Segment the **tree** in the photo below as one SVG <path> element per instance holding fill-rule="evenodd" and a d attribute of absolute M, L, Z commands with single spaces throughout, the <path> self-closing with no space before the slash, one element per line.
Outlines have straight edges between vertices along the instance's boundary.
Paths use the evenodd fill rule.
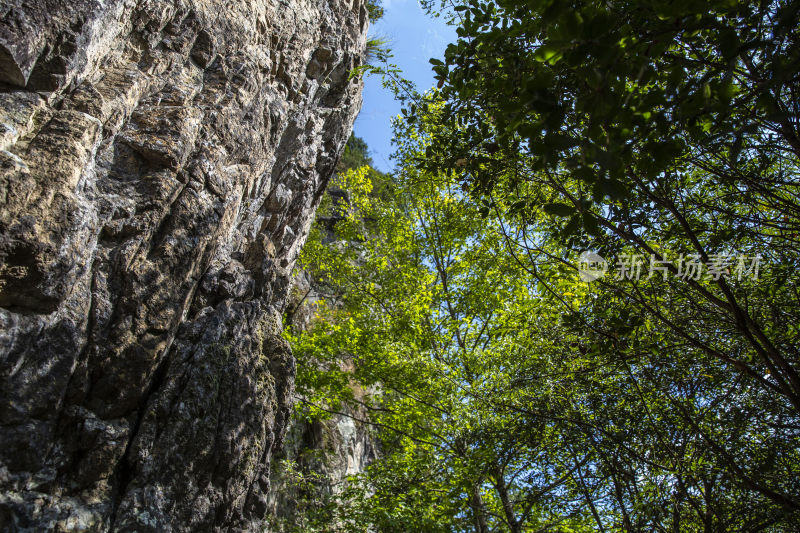
<path fill-rule="evenodd" d="M 644 387 L 659 387 L 659 399 L 682 416 L 683 424 L 701 437 L 706 451 L 731 482 L 784 508 L 797 510 L 795 456 L 799 401 L 796 267 L 798 262 L 798 80 L 798 2 L 588 2 L 457 3 L 459 41 L 448 48 L 444 62 L 432 60 L 440 81 L 444 126 L 418 166 L 432 172 L 455 168 L 472 196 L 518 225 L 506 234 L 510 249 L 525 263 L 529 276 L 550 284 L 536 266 L 543 260 L 574 260 L 577 250 L 594 249 L 618 264 L 636 255 L 664 267 L 666 278 L 602 280 L 593 304 L 566 309 L 565 318 L 598 358 L 616 357 Z M 733 254 L 761 258 L 764 267 L 758 280 L 741 279 L 740 265 L 722 264 Z M 689 257 L 703 268 L 722 267 L 725 276 L 686 276 Z M 556 254 L 544 249 L 541 243 L 561 243 Z M 655 418 L 652 429 L 662 431 L 665 420 Z M 787 458 L 777 469 L 771 458 L 777 455 Z M 763 439 L 757 447 L 751 441 L 754 433 Z M 675 362 L 658 361 L 668 353 Z M 424 115 L 425 104 L 413 109 Z"/>
<path fill-rule="evenodd" d="M 355 481 L 338 512 L 356 530 L 368 522 L 381 531 L 486 531 L 493 529 L 512 531 L 554 526 L 590 531 L 757 529 L 762 526 L 791 523 L 793 511 L 774 499 L 793 495 L 797 456 L 793 433 L 776 430 L 789 424 L 785 408 L 659 322 L 658 317 L 633 315 L 627 291 L 580 282 L 572 266 L 559 258 L 563 240 L 547 237 L 553 218 L 545 212 L 521 225 L 501 215 L 502 203 L 490 209 L 461 190 L 458 173 L 425 174 L 415 168 L 442 122 L 434 104 L 416 125 L 397 123 L 401 174 L 395 177 L 392 196 L 375 197 L 366 169 L 348 172 L 336 185 L 350 192 L 350 209 L 336 227 L 340 245 L 323 244 L 322 232 L 313 234 L 303 254 L 304 264 L 327 284 L 331 305 L 321 309 L 314 329 L 292 339 L 299 361 L 298 388 L 307 400 L 301 407 L 308 416 L 340 411 L 342 402 L 365 406 L 383 442 L 384 456 L 361 481 Z M 522 250 L 512 239 L 535 227 L 544 240 Z M 351 379 L 375 393 L 367 397 L 352 397 Z M 664 282 L 652 289 L 676 298 L 681 294 Z M 343 353 L 353 360 L 355 371 L 343 370 L 339 363 Z M 677 307 L 683 321 L 693 318 Z"/>
<path fill-rule="evenodd" d="M 562 531 L 792 531 L 799 517 L 798 304 L 798 214 L 797 3 L 711 2 L 456 2 L 460 40 L 449 47 L 444 62 L 433 61 L 442 90 L 414 100 L 397 127 L 398 171 L 385 195 L 371 194 L 367 170 L 347 174 L 340 186 L 351 193 L 351 209 L 336 227 L 344 242 L 331 248 L 312 236 L 303 261 L 327 281 L 333 306 L 322 310 L 314 329 L 292 339 L 301 364 L 298 381 L 311 414 L 337 410 L 341 401 L 367 405 L 384 446 L 384 457 L 351 487 L 350 500 L 339 509 L 354 531 L 369 523 L 378 531 L 524 531 L 550 528 Z M 610 260 L 611 272 L 589 284 L 580 279 L 575 254 L 587 248 Z M 353 358 L 355 372 L 343 374 L 334 361 L 344 353 Z M 304 358 L 328 362 L 327 371 L 302 372 Z M 347 392 L 352 378 L 374 393 L 357 399 Z M 746 271 L 760 253 L 761 270 Z"/>
<path fill-rule="evenodd" d="M 383 444 L 383 456 L 361 483 L 356 482 L 343 502 L 350 501 L 342 520 L 355 520 L 354 529 L 371 522 L 382 531 L 435 531 L 488 530 L 506 526 L 515 532 L 532 520 L 548 521 L 535 494 L 551 476 L 518 476 L 532 463 L 524 458 L 544 446 L 537 438 L 532 445 L 512 437 L 523 430 L 514 410 L 500 409 L 490 395 L 512 382 L 518 368 L 532 364 L 524 349 L 506 350 L 511 346 L 522 346 L 539 337 L 526 323 L 538 306 L 518 265 L 506 254 L 498 227 L 485 224 L 478 215 L 479 207 L 457 191 L 452 176 L 440 176 L 435 180 L 420 179 L 408 166 L 409 173 L 396 178 L 391 199 L 373 195 L 367 168 L 346 172 L 335 185 L 351 195 L 346 216 L 336 225 L 337 247 L 324 243 L 324 229 L 316 228 L 303 252 L 303 263 L 327 288 L 329 305 L 319 309 L 319 317 L 312 330 L 289 337 L 299 360 L 297 388 L 304 401 L 301 407 L 304 417 L 342 411 L 343 402 L 369 406 L 371 423 L 378 428 Z M 375 393 L 370 397 L 353 397 L 352 379 Z M 587 517 L 573 511 L 574 516 L 558 515 L 558 522 L 581 524 Z M 402 148 L 408 158 L 418 155 L 419 139 Z M 353 361 L 352 369 L 343 369 L 339 363 L 344 355 Z M 416 134 L 409 128 L 402 135 L 414 140 Z"/>

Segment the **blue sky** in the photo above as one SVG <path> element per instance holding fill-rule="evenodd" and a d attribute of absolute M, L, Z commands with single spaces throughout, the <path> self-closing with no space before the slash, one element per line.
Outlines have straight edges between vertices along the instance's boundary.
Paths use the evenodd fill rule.
<path fill-rule="evenodd" d="M 414 82 L 420 91 L 425 91 L 434 85 L 433 73 L 428 60 L 432 57 L 442 58 L 446 46 L 456 38 L 454 28 L 447 26 L 442 19 L 427 16 L 420 7 L 417 0 L 382 0 L 386 15 L 370 27 L 370 35 L 386 38 L 394 56 L 389 61 L 402 69 L 405 78 Z M 355 123 L 355 134 L 367 142 L 376 168 L 383 171 L 391 171 L 391 118 L 399 114 L 401 106 L 395 101 L 391 92 L 383 88 L 380 77 L 370 75 L 365 78 L 364 103 L 361 112 Z"/>

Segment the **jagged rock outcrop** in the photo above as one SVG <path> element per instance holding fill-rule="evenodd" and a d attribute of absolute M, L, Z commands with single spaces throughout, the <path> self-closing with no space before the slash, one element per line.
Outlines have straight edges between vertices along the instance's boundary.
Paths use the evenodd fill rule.
<path fill-rule="evenodd" d="M 369 412 L 365 407 L 342 404 L 339 411 L 324 419 L 307 420 L 303 417 L 293 417 L 290 421 L 282 448 L 275 456 L 276 463 L 271 480 L 273 490 L 269 495 L 270 530 L 277 532 L 308 531 L 321 530 L 320 521 L 324 524 L 324 531 L 339 531 L 337 519 L 332 510 L 347 507 L 342 505 L 351 476 L 364 473 L 371 462 L 378 457 L 380 444 L 369 423 Z M 320 292 L 319 284 L 309 272 L 302 271 L 294 278 L 287 311 L 287 325 L 296 333 L 307 330 L 311 327 L 320 304 L 337 305 Z M 347 192 L 331 186 L 326 193 L 338 204 L 347 204 Z M 354 379 L 351 383 L 354 400 L 365 401 L 367 393 Z M 343 371 L 352 372 L 354 368 L 352 359 L 341 355 L 339 366 Z M 316 223 L 333 227 L 334 220 L 343 220 L 338 216 L 318 217 Z M 333 246 L 341 242 L 332 228 L 325 239 Z M 300 364 L 311 364 L 309 360 Z"/>
<path fill-rule="evenodd" d="M 360 81 L 348 77 L 363 57 L 368 14 L 361 0 L 5 0 L 0 7 L 0 380 L 0 531 L 244 531 L 260 529 L 268 509 L 270 457 L 283 439 L 291 404 L 295 361 L 280 334 L 280 319 L 294 263 L 316 207 L 360 107 Z"/>
<path fill-rule="evenodd" d="M 377 457 L 376 437 L 363 422 L 368 416 L 365 409 L 355 412 L 345 405 L 342 410 L 347 414 L 337 414 L 328 419 L 309 421 L 292 417 L 282 450 L 274 457 L 275 463 L 271 478 L 273 489 L 270 494 L 269 530 L 279 533 L 308 530 L 333 532 L 343 530 L 334 511 L 346 510 L 347 490 L 353 476 L 364 473 L 367 468 Z"/>

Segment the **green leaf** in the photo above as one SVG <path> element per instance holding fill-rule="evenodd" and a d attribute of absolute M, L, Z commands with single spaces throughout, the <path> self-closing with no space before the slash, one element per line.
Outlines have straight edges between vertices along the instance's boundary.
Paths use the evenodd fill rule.
<path fill-rule="evenodd" d="M 570 216 L 576 212 L 576 208 L 574 206 L 562 203 L 548 203 L 544 204 L 543 208 L 545 212 L 551 215 L 562 217 Z"/>
<path fill-rule="evenodd" d="M 535 59 L 540 62 L 547 62 L 551 64 L 554 64 L 563 57 L 563 54 L 559 48 L 554 46 L 548 45 L 543 45 L 538 48 L 534 54 Z"/>

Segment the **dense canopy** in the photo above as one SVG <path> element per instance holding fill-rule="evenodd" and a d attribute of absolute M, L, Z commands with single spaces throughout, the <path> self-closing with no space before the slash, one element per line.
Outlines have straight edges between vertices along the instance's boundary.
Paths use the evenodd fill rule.
<path fill-rule="evenodd" d="M 300 414 L 309 417 L 326 416 L 348 402 L 366 405 L 382 451 L 380 458 L 327 508 L 320 531 L 672 531 L 795 531 L 800 520 L 800 167 L 800 1 L 541 1 L 445 2 L 440 10 L 456 24 L 459 38 L 434 65 L 439 87 L 424 94 L 404 93 L 406 109 L 395 125 L 397 171 L 390 178 L 356 164 L 342 171 L 337 185 L 350 193 L 347 208 L 329 202 L 327 209 L 338 214 L 333 238 L 321 224 L 310 237 L 302 259 L 328 296 L 309 330 L 289 333 L 299 360 Z M 370 394 L 356 398 L 354 381 Z M 345 369 L 338 363 L 344 356 L 354 363 Z"/>

